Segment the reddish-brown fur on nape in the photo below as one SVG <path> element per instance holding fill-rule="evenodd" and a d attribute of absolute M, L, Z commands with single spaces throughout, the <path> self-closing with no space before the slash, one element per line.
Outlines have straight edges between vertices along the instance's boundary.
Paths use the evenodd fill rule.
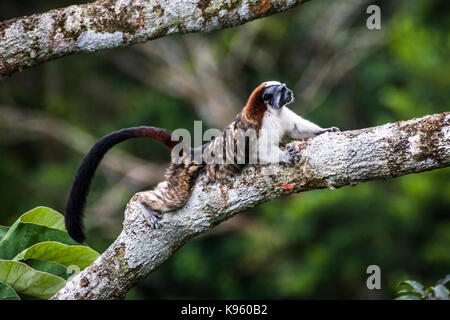
<path fill-rule="evenodd" d="M 267 108 L 262 98 L 263 92 L 264 94 L 265 83 L 260 84 L 251 94 L 245 107 L 244 106 L 243 114 L 246 120 L 250 122 L 258 128 L 258 130 L 261 128 L 264 115 L 267 109 Z"/>

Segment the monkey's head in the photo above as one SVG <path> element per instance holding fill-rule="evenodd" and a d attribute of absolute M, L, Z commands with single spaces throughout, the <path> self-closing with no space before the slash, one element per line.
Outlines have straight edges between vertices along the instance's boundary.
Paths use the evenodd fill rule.
<path fill-rule="evenodd" d="M 285 86 L 287 85 L 281 83 L 277 81 L 269 81 L 264 83 L 264 86 L 262 94 L 262 99 L 266 105 L 266 106 L 276 110 L 280 109 L 284 106 L 294 101 L 293 92 Z"/>
<path fill-rule="evenodd" d="M 243 111 L 246 117 L 246 119 L 261 126 L 264 115 L 267 110 L 271 110 L 272 112 L 276 112 L 282 109 L 282 107 L 294 101 L 293 93 L 283 84 L 277 81 L 268 81 L 259 85 L 251 94 Z"/>

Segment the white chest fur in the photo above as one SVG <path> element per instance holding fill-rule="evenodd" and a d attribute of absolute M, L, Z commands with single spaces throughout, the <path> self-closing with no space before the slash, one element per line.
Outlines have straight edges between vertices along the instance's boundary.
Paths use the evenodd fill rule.
<path fill-rule="evenodd" d="M 282 120 L 281 115 L 281 110 L 267 110 L 264 115 L 261 128 L 259 133 L 258 144 L 258 150 L 259 158 L 262 163 L 276 163 L 282 160 L 282 156 L 283 152 L 279 148 L 281 140 L 285 133 L 285 127 Z"/>
<path fill-rule="evenodd" d="M 280 150 L 279 146 L 282 139 L 285 135 L 289 135 L 292 138 L 304 138 L 313 136 L 325 130 L 309 121 L 301 117 L 286 107 L 283 107 L 279 110 L 274 110 L 268 107 L 268 110 L 265 112 L 258 140 L 258 150 L 261 162 L 273 162 L 284 161 L 287 157 L 286 152 Z"/>
<path fill-rule="evenodd" d="M 282 138 L 285 133 L 285 126 L 283 123 L 281 115 L 281 111 L 275 111 L 267 110 L 264 115 L 261 129 L 260 133 L 260 137 L 265 139 L 271 141 L 271 144 L 276 144 L 278 145 Z"/>

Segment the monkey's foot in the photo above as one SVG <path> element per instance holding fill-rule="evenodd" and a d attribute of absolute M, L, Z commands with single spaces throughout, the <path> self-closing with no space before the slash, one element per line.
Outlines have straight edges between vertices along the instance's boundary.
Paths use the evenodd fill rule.
<path fill-rule="evenodd" d="M 162 227 L 162 225 L 160 221 L 162 217 L 161 213 L 156 212 L 146 207 L 143 213 L 146 220 L 152 229 L 158 229 Z"/>
<path fill-rule="evenodd" d="M 162 217 L 161 213 L 158 212 L 154 210 L 150 207 L 152 204 L 151 200 L 148 198 L 144 192 L 140 192 L 135 194 L 132 200 L 138 202 L 142 205 L 143 209 L 143 213 L 146 220 L 152 229 L 158 229 L 162 227 L 160 221 Z"/>

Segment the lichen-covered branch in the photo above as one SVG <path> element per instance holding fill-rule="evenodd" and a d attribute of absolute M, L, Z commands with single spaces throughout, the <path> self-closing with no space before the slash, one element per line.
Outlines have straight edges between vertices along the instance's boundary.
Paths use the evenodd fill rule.
<path fill-rule="evenodd" d="M 203 176 L 199 179 L 187 204 L 180 210 L 162 215 L 162 229 L 151 230 L 142 213 L 145 209 L 137 202 L 129 202 L 126 209 L 123 231 L 111 246 L 90 266 L 69 281 L 52 299 L 106 299 L 123 298 L 129 289 L 137 282 L 156 269 L 179 248 L 193 237 L 210 229 L 221 222 L 248 208 L 286 194 L 323 188 L 332 189 L 378 179 L 387 179 L 403 175 L 450 166 L 450 112 L 384 125 L 376 127 L 339 133 L 326 133 L 308 140 L 290 142 L 289 146 L 298 150 L 298 156 L 294 165 L 290 166 L 267 165 L 263 166 L 253 165 L 247 167 L 241 174 L 213 184 L 207 184 Z"/>
<path fill-rule="evenodd" d="M 252 20 L 290 9 L 308 0 L 194 0 L 190 1 L 180 0 L 99 0 L 92 3 L 72 6 L 26 17 L 18 18 L 0 22 L 0 77 L 5 76 L 40 63 L 67 55 L 82 52 L 88 52 L 140 43 L 172 34 L 179 34 L 195 32 L 207 32 L 243 24 Z"/>

